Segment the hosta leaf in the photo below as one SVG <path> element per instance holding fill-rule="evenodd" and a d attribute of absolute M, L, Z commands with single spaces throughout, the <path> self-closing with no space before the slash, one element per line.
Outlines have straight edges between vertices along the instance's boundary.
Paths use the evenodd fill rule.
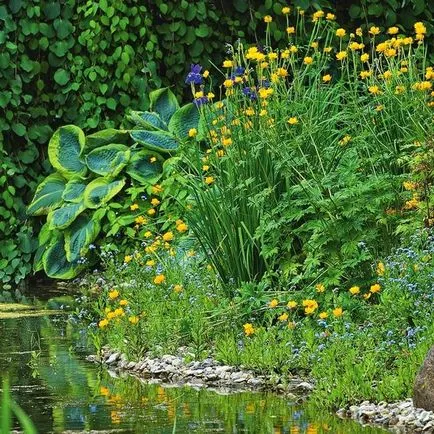
<path fill-rule="evenodd" d="M 111 144 L 109 145 L 99 147 L 90 152 L 86 157 L 86 162 L 89 169 L 95 173 L 104 176 L 116 177 L 128 163 L 130 156 L 130 149 L 124 145 L 118 144 Z"/>
<path fill-rule="evenodd" d="M 109 128 L 97 132 L 86 137 L 86 150 L 91 150 L 103 146 L 115 143 L 127 144 L 130 139 L 129 132 L 126 130 L 120 130 Z"/>
<path fill-rule="evenodd" d="M 168 124 L 171 117 L 179 108 L 179 104 L 176 97 L 173 93 L 169 88 L 163 88 L 151 92 L 149 96 L 151 105 L 151 110 L 157 112 L 165 123 Z"/>
<path fill-rule="evenodd" d="M 97 237 L 101 229 L 99 222 L 95 220 L 91 217 L 86 215 L 81 215 L 75 220 L 65 232 L 65 249 L 67 260 L 71 262 L 75 261 L 86 254 L 89 248 L 89 246 Z"/>
<path fill-rule="evenodd" d="M 54 173 L 45 178 L 38 186 L 33 199 L 27 210 L 28 215 L 34 215 L 34 216 L 46 214 L 55 209 L 62 203 L 62 195 L 65 188 L 66 181 L 60 174 Z"/>
<path fill-rule="evenodd" d="M 134 130 L 130 132 L 131 137 L 138 143 L 142 145 L 148 149 L 167 153 L 176 151 L 178 148 L 178 143 L 174 136 L 167 132 L 161 131 Z"/>
<path fill-rule="evenodd" d="M 160 129 L 167 130 L 167 126 L 165 122 L 163 122 L 158 113 L 145 111 L 144 112 L 138 111 L 132 111 L 126 116 L 129 121 L 142 128 L 149 129 Z"/>
<path fill-rule="evenodd" d="M 198 127 L 200 117 L 200 113 L 195 104 L 191 103 L 185 105 L 175 112 L 172 117 L 169 123 L 169 131 L 173 134 L 178 138 L 183 139 L 188 138 L 189 130 L 193 128 L 197 129 Z"/>
<path fill-rule="evenodd" d="M 162 166 L 163 158 L 159 154 L 149 151 L 143 150 L 133 154 L 127 167 L 126 172 L 134 179 L 138 181 L 143 184 L 154 183 L 158 180 L 161 175 L 162 171 Z M 155 158 L 157 160 L 152 163 L 151 159 Z"/>
<path fill-rule="evenodd" d="M 45 244 L 38 247 L 35 253 L 33 261 L 33 272 L 35 273 L 42 270 L 43 268 L 43 257 L 47 249 L 47 245 Z"/>
<path fill-rule="evenodd" d="M 86 187 L 86 183 L 80 179 L 71 179 L 66 185 L 62 196 L 63 200 L 67 202 L 78 203 L 83 200 L 83 194 Z"/>
<path fill-rule="evenodd" d="M 49 213 L 47 217 L 47 221 L 51 230 L 58 229 L 64 229 L 68 227 L 77 217 L 85 208 L 82 201 L 79 203 L 73 203 L 65 205 Z"/>
<path fill-rule="evenodd" d="M 55 169 L 66 178 L 69 179 L 75 176 L 82 176 L 86 174 L 87 169 L 84 163 L 80 160 L 80 156 L 85 144 L 85 136 L 83 132 L 79 127 L 72 125 L 68 125 L 59 128 L 53 135 L 48 146 L 48 154 L 50 162 Z"/>
<path fill-rule="evenodd" d="M 77 276 L 82 269 L 83 268 L 76 264 L 72 263 L 67 260 L 64 245 L 64 239 L 61 235 L 46 251 L 43 255 L 43 259 L 42 259 L 44 270 L 48 277 L 62 279 L 71 279 Z"/>
<path fill-rule="evenodd" d="M 121 191 L 125 184 L 125 179 L 113 181 L 100 177 L 102 178 L 97 178 L 87 185 L 84 194 L 84 203 L 87 208 L 97 208 L 108 201 Z"/>

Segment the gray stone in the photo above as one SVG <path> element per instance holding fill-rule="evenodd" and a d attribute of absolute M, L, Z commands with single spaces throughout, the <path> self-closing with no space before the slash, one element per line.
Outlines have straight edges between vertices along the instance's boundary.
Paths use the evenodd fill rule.
<path fill-rule="evenodd" d="M 428 353 L 415 379 L 413 393 L 413 400 L 415 407 L 422 408 L 430 411 L 434 411 L 434 345 Z"/>

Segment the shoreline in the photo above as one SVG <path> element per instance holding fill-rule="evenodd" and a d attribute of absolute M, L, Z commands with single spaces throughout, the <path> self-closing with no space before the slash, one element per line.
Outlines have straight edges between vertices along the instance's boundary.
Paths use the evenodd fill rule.
<path fill-rule="evenodd" d="M 210 358 L 199 361 L 186 362 L 183 356 L 167 355 L 157 358 L 153 358 L 146 355 L 140 360 L 136 362 L 128 360 L 126 356 L 118 351 L 106 347 L 101 350 L 101 356 L 91 355 L 87 357 L 88 361 L 101 364 L 115 375 L 124 373 L 149 382 L 178 387 L 187 386 L 197 388 L 205 388 L 218 393 L 232 393 L 249 391 L 266 392 L 272 392 L 282 395 L 298 404 L 305 402 L 315 386 L 312 381 L 296 376 L 286 378 L 281 375 L 262 375 L 250 370 L 222 364 Z M 377 404 L 365 401 L 357 405 L 350 405 L 336 411 L 335 414 L 342 419 L 351 419 L 362 424 L 386 429 L 392 432 L 407 433 L 417 432 L 434 433 L 434 412 L 414 407 L 412 398 L 392 403 L 381 402 Z"/>

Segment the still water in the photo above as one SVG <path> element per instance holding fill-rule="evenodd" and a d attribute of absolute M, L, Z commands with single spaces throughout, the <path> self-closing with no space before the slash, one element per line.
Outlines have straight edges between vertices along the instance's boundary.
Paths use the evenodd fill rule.
<path fill-rule="evenodd" d="M 364 428 L 352 422 L 340 420 L 324 412 L 294 405 L 286 399 L 269 393 L 246 393 L 222 394 L 185 387 L 166 387 L 156 384 L 145 384 L 131 377 L 115 378 L 104 369 L 86 361 L 86 341 L 75 325 L 68 322 L 65 316 L 27 317 L 0 320 L 0 376 L 9 375 L 13 396 L 31 418 L 40 433 L 148 433 L 152 434 L 223 433 L 280 434 L 311 433 L 384 433 L 385 431 L 374 428 Z"/>

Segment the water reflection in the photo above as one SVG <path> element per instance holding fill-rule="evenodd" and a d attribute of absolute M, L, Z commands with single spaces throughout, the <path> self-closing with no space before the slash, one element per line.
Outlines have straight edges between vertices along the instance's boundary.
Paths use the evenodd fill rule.
<path fill-rule="evenodd" d="M 4 319 L 0 323 L 0 375 L 9 374 L 14 397 L 32 419 L 40 433 L 83 432 L 96 431 L 132 433 L 252 433 L 256 434 L 341 433 L 380 433 L 384 430 L 361 427 L 350 422 L 343 422 L 327 414 L 292 405 L 288 400 L 265 393 L 240 393 L 227 395 L 189 388 L 163 387 L 157 384 L 145 384 L 131 377 L 114 378 L 107 371 L 85 361 L 86 338 L 63 317 Z"/>

